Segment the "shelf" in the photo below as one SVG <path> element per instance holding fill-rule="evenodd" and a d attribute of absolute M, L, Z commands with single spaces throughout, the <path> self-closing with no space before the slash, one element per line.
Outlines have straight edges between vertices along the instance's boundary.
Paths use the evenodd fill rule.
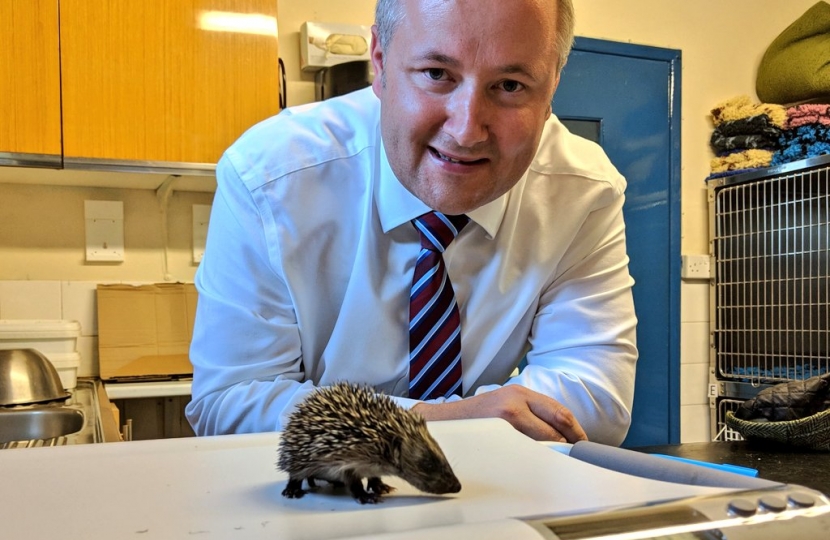
<path fill-rule="evenodd" d="M 110 401 L 118 399 L 152 398 L 157 397 L 191 396 L 192 381 L 187 380 L 185 381 L 132 382 L 134 383 L 120 382 L 105 382 L 104 385 L 107 395 Z"/>
<path fill-rule="evenodd" d="M 52 169 L 21 167 L 0 167 L 0 184 L 17 184 L 104 188 L 139 189 L 157 190 L 171 174 L 181 174 L 172 170 L 164 174 L 149 174 L 145 172 L 86 170 L 64 169 Z M 204 175 L 185 175 L 177 177 L 174 187 L 175 191 L 215 192 L 216 182 L 214 175 L 205 173 Z"/>
<path fill-rule="evenodd" d="M 810 169 L 822 166 L 830 163 L 830 155 L 822 155 L 814 157 L 774 166 L 760 168 L 742 173 L 726 176 L 707 179 L 706 181 L 709 187 L 715 188 L 724 186 L 735 185 L 767 177 L 784 175 L 793 172 L 804 172 Z"/>

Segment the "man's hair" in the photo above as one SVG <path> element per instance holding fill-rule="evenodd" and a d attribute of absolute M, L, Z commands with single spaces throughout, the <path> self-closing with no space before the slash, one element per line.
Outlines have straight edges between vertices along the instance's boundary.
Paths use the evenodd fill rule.
<path fill-rule="evenodd" d="M 564 67 L 573 44 L 574 34 L 574 12 L 572 0 L 556 0 L 557 10 L 556 40 L 555 45 L 558 55 L 558 72 Z M 395 30 L 404 17 L 404 7 L 401 0 L 378 0 L 376 5 L 375 20 L 378 30 L 378 35 L 381 47 L 385 51 L 387 51 Z"/>

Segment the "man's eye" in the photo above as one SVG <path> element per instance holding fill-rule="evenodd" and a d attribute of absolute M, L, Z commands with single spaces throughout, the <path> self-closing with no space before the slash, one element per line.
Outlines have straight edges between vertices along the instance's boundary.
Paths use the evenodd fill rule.
<path fill-rule="evenodd" d="M 512 80 L 505 80 L 500 85 L 503 90 L 509 93 L 517 92 L 523 88 L 522 84 L 516 81 Z"/>
<path fill-rule="evenodd" d="M 429 68 L 425 70 L 425 74 L 432 80 L 438 81 L 443 79 L 445 75 L 445 70 L 438 68 Z"/>

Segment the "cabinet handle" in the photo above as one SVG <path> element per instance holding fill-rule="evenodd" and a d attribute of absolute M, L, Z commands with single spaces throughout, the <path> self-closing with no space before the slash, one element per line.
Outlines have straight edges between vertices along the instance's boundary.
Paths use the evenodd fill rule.
<path fill-rule="evenodd" d="M 283 109 L 287 107 L 287 91 L 285 70 L 285 66 L 282 58 L 278 58 L 278 64 L 280 77 L 279 104 L 280 109 Z"/>

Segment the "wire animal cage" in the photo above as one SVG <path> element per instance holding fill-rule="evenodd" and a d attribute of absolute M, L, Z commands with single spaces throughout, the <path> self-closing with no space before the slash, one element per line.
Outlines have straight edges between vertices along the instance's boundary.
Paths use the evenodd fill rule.
<path fill-rule="evenodd" d="M 735 412 L 744 401 L 738 399 L 722 398 L 717 401 L 717 405 L 715 409 L 716 415 L 712 423 L 715 433 L 712 440 L 723 442 L 744 440 L 743 436 L 735 430 L 728 426 L 725 421 L 727 412 Z"/>
<path fill-rule="evenodd" d="M 710 391 L 713 410 L 721 398 L 749 399 L 764 387 L 789 380 L 804 379 L 830 371 L 830 155 L 709 181 L 710 239 L 713 273 L 710 300 L 711 351 L 710 364 L 715 391 Z M 712 422 L 713 439 L 717 434 L 717 422 Z M 718 424 L 723 418 L 718 410 Z"/>

